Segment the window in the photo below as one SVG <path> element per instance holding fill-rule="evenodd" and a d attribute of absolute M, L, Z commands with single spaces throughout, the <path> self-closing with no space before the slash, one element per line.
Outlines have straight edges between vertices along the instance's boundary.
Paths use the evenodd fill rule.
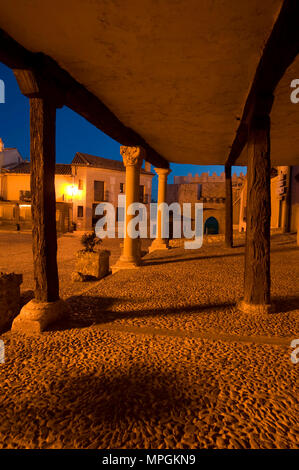
<path fill-rule="evenodd" d="M 139 202 L 142 203 L 144 202 L 144 185 L 140 185 L 139 188 Z"/>
<path fill-rule="evenodd" d="M 124 185 L 125 187 L 124 183 L 120 183 L 120 193 L 123 194 L 124 192 Z"/>
<path fill-rule="evenodd" d="M 78 184 L 78 190 L 83 190 L 83 180 L 81 179 L 79 179 Z"/>
<path fill-rule="evenodd" d="M 201 184 L 198 184 L 197 187 L 197 200 L 200 200 L 201 198 L 202 192 L 202 188 Z"/>
<path fill-rule="evenodd" d="M 104 200 L 104 182 L 102 181 L 94 181 L 94 200 L 99 202 Z"/>
<path fill-rule="evenodd" d="M 82 219 L 83 215 L 83 206 L 78 206 L 77 209 L 77 217 L 81 217 Z"/>
<path fill-rule="evenodd" d="M 27 190 L 20 190 L 19 195 L 19 199 L 20 201 L 29 202 L 31 201 L 31 191 Z"/>

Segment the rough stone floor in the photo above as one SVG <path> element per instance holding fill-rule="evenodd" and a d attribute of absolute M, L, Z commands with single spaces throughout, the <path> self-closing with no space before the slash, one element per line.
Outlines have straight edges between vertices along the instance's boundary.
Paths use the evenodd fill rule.
<path fill-rule="evenodd" d="M 290 340 L 299 337 L 299 250 L 292 235 L 277 235 L 272 238 L 272 294 L 277 313 L 260 316 L 245 315 L 238 312 L 235 302 L 242 296 L 244 247 L 225 249 L 222 243 L 210 244 L 197 251 L 178 248 L 145 256 L 144 267 L 133 271 L 121 271 L 96 283 L 72 284 L 69 280 L 76 239 L 64 237 L 59 240 L 59 259 L 63 293 L 72 308 L 72 316 L 38 337 L 26 337 L 7 332 L 2 335 L 5 344 L 6 362 L 0 365 L 0 446 L 6 448 L 269 448 L 299 448 L 298 365 L 291 362 Z M 9 268 L 19 272 L 18 266 L 25 270 L 24 289 L 32 289 L 28 249 L 19 238 L 20 245 L 9 247 L 10 253 L 23 251 L 23 255 L 9 261 Z M 4 260 L 2 253 L 1 268 Z"/>

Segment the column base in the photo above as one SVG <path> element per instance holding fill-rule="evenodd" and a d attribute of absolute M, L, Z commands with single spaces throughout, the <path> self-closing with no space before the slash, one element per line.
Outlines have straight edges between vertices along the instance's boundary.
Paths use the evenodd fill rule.
<path fill-rule="evenodd" d="M 155 239 L 152 243 L 149 248 L 149 253 L 150 253 L 157 250 L 167 250 L 169 249 L 168 240 L 166 241 L 162 239 Z"/>
<path fill-rule="evenodd" d="M 269 304 L 251 304 L 242 300 L 237 303 L 237 308 L 244 313 L 255 314 L 266 314 L 273 313 L 274 308 L 273 305 Z"/>
<path fill-rule="evenodd" d="M 64 301 L 60 299 L 54 302 L 44 302 L 33 299 L 22 308 L 20 314 L 13 320 L 11 331 L 27 334 L 38 334 L 45 330 L 48 325 L 60 319 L 66 315 L 69 310 L 69 306 Z"/>
<path fill-rule="evenodd" d="M 127 269 L 137 269 L 139 266 L 140 268 L 141 261 L 139 260 L 131 260 L 121 257 L 120 257 L 116 264 L 111 267 L 112 274 L 113 274 L 120 270 Z"/>

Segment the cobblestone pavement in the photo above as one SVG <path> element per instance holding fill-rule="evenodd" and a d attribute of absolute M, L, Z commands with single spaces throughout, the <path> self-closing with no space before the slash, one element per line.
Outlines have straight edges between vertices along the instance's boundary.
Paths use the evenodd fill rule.
<path fill-rule="evenodd" d="M 32 250 L 32 237 L 30 232 L 0 232 L 0 270 L 11 272 L 22 273 L 23 277 L 22 291 L 26 293 L 34 288 Z M 73 233 L 68 233 L 58 238 L 58 263 L 60 286 L 60 292 L 62 297 L 68 297 L 75 289 L 77 293 L 84 290 L 93 283 L 85 283 L 82 285 L 70 281 L 71 274 L 75 268 L 75 255 L 78 250 L 82 249 L 80 242 L 80 238 L 84 232 L 75 232 Z M 104 240 L 105 248 L 111 250 L 111 263 L 115 262 L 120 254 L 119 240 Z"/>
<path fill-rule="evenodd" d="M 298 366 L 290 361 L 290 340 L 299 337 L 298 319 L 299 307 L 298 277 L 299 271 L 299 251 L 292 235 L 272 237 L 272 294 L 277 313 L 253 317 L 239 313 L 235 303 L 242 295 L 244 247 L 225 249 L 221 243 L 211 244 L 197 251 L 184 252 L 182 248 L 146 255 L 143 268 L 132 271 L 122 271 L 93 284 L 84 285 L 63 287 L 73 312 L 69 318 L 37 337 L 26 337 L 8 332 L 2 335 L 5 344 L 6 362 L 0 365 L 0 447 L 58 448 L 299 448 Z"/>

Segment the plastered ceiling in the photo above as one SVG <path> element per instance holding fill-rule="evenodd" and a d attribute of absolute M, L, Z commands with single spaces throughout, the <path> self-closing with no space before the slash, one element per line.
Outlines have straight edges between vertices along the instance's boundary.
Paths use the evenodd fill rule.
<path fill-rule="evenodd" d="M 42 1 L 37 0 L 0 0 L 0 27 L 30 51 L 46 53 L 54 59 L 76 79 L 97 96 L 113 111 L 122 122 L 136 131 L 158 152 L 170 162 L 201 164 L 224 164 L 239 124 L 236 118 L 242 115 L 243 108 L 263 47 L 270 33 L 281 6 L 281 0 L 61 0 Z M 299 63 L 297 59 L 278 86 L 272 116 L 272 164 L 299 164 L 299 106 L 290 102 L 290 82 L 295 78 L 299 78 Z M 246 163 L 246 150 L 237 163 Z"/>

